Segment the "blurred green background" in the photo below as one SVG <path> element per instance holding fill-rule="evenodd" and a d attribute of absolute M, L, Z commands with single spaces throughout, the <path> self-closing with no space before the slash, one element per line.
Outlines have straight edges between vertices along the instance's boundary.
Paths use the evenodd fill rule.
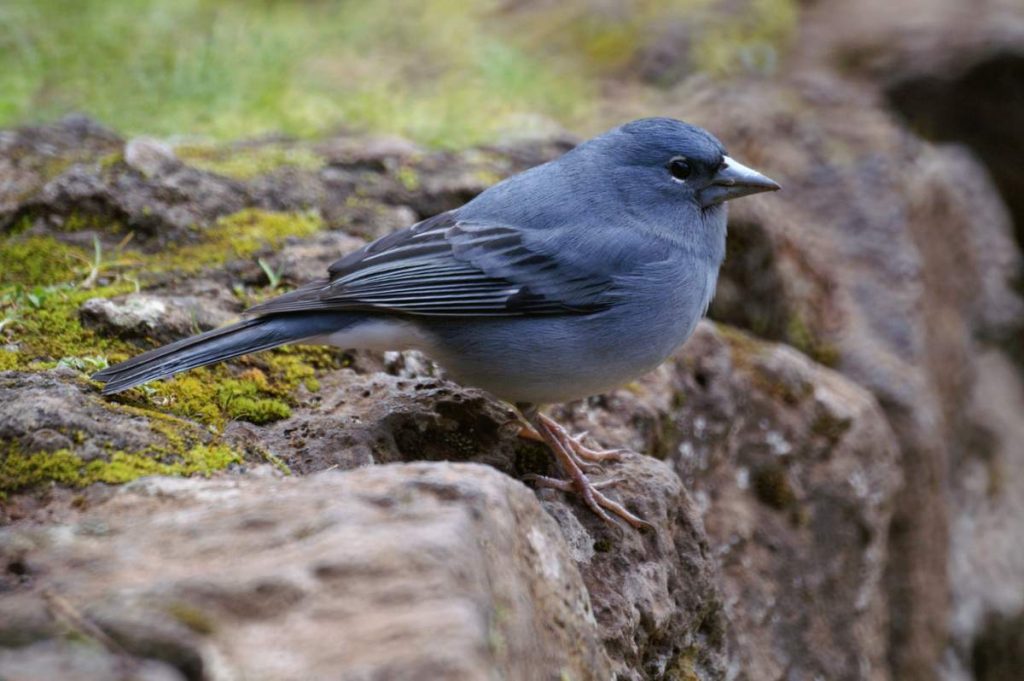
<path fill-rule="evenodd" d="M 496 134 L 552 122 L 585 133 L 603 125 L 605 108 L 625 101 L 642 109 L 647 98 L 697 72 L 716 78 L 739 72 L 771 73 L 796 24 L 796 0 L 750 0 L 738 14 L 724 0 L 612 1 L 387 0 L 376 2 L 345 0 L 78 0 L 4 0 L 0 5 L 0 127 L 51 120 L 71 112 L 82 112 L 123 133 L 227 139 L 277 132 L 306 137 L 340 127 L 399 134 L 435 146 L 460 147 L 493 139 Z"/>

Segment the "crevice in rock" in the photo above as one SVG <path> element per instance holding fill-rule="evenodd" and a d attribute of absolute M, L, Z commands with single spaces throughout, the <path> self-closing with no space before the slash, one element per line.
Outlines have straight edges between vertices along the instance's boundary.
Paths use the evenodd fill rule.
<path fill-rule="evenodd" d="M 737 220 L 730 223 L 727 244 L 728 253 L 721 270 L 716 294 L 709 312 L 709 318 L 745 329 L 763 338 L 783 341 L 787 339 L 787 321 L 790 317 L 783 280 L 775 259 L 775 248 L 769 233 L 764 226 L 756 222 Z"/>
<path fill-rule="evenodd" d="M 1024 611 L 1013 616 L 994 615 L 990 617 L 974 642 L 971 654 L 971 664 L 974 677 L 977 681 L 1009 681 L 1020 678 L 1020 671 L 1024 663 Z"/>

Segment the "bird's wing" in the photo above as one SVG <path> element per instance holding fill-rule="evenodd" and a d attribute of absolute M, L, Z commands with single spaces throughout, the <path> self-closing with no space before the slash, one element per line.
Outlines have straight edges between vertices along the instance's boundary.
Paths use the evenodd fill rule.
<path fill-rule="evenodd" d="M 611 303 L 612 278 L 584 270 L 547 251 L 530 233 L 505 225 L 459 219 L 449 212 L 380 239 L 340 259 L 329 268 L 329 278 L 308 285 L 248 310 L 258 314 L 307 310 L 378 310 L 411 315 L 453 316 L 505 316 L 586 313 L 603 309 Z"/>

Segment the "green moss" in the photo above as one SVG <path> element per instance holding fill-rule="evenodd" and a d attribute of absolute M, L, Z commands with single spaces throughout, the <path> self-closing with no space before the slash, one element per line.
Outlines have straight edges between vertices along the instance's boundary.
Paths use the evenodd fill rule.
<path fill-rule="evenodd" d="M 175 151 L 178 158 L 199 169 L 240 180 L 248 180 L 284 168 L 315 171 L 324 165 L 324 159 L 309 149 L 288 145 L 279 145 L 274 144 L 239 148 L 202 145 L 185 145 L 177 147 Z"/>
<path fill-rule="evenodd" d="M 815 418 L 810 427 L 811 433 L 825 438 L 832 442 L 836 442 L 848 431 L 852 424 L 851 419 L 839 417 L 823 409 Z"/>
<path fill-rule="evenodd" d="M 122 282 L 111 286 L 88 290 L 76 289 L 70 286 L 58 287 L 38 291 L 34 302 L 9 304 L 7 312 L 13 315 L 10 332 L 19 349 L 19 366 L 26 369 L 35 362 L 55 363 L 63 358 L 76 357 L 83 355 L 104 356 L 120 352 L 122 357 L 131 354 L 131 346 L 118 339 L 99 335 L 81 325 L 79 321 L 78 310 L 85 301 L 94 297 L 109 297 L 133 291 L 135 286 L 128 282 Z M 4 305 L 0 302 L 0 314 L 5 312 Z"/>
<path fill-rule="evenodd" d="M 226 364 L 200 368 L 125 393 L 125 399 L 144 409 L 158 409 L 217 428 L 223 427 L 228 420 L 234 419 L 263 424 L 290 417 L 296 391 L 301 386 L 312 392 L 319 389 L 316 373 L 317 369 L 340 368 L 346 359 L 343 354 L 331 348 L 286 346 L 238 359 L 232 364 L 247 366 L 241 373 Z"/>
<path fill-rule="evenodd" d="M 199 241 L 148 259 L 149 270 L 186 274 L 234 260 L 251 258 L 262 251 L 280 247 L 288 237 L 308 237 L 321 230 L 325 225 L 316 211 L 296 212 L 292 213 L 267 211 L 256 209 L 245 209 L 220 219 L 212 226 L 199 235 Z"/>
<path fill-rule="evenodd" d="M 833 345 L 824 341 L 813 332 L 803 316 L 798 313 L 793 313 L 786 324 L 786 339 L 793 346 L 819 363 L 829 367 L 835 367 L 838 363 L 840 356 L 839 350 Z"/>
<path fill-rule="evenodd" d="M 764 341 L 760 341 L 738 329 L 725 325 L 719 325 L 717 328 L 721 336 L 730 346 L 733 363 L 749 375 L 752 386 L 761 392 L 786 404 L 797 405 L 810 396 L 813 392 L 813 385 L 804 381 L 786 381 L 766 370 L 757 360 L 768 346 Z"/>
<path fill-rule="evenodd" d="M 105 216 L 90 213 L 76 212 L 65 217 L 59 227 L 59 231 L 67 233 L 72 233 L 91 230 L 117 233 L 123 231 L 123 226 L 119 223 Z"/>
<path fill-rule="evenodd" d="M 721 13 L 700 31 L 701 39 L 694 42 L 691 51 L 691 57 L 698 70 L 716 75 L 724 76 L 745 72 L 772 73 L 777 69 L 780 58 L 795 34 L 799 15 L 798 3 L 793 0 L 750 0 L 742 13 L 728 12 Z"/>
<path fill-rule="evenodd" d="M 10 447 L 0 462 L 0 491 L 9 492 L 30 488 L 52 482 L 75 487 L 81 487 L 98 482 L 112 484 L 123 483 L 148 475 L 190 476 L 195 475 L 207 476 L 242 460 L 241 454 L 224 445 L 209 446 L 198 445 L 165 460 L 142 454 L 113 452 L 107 460 L 84 461 L 70 450 L 26 454 Z"/>
<path fill-rule="evenodd" d="M 166 612 L 171 616 L 194 632 L 201 635 L 209 635 L 215 633 L 216 627 L 213 619 L 204 611 L 186 602 L 176 602 L 169 604 L 166 608 Z"/>
<path fill-rule="evenodd" d="M 261 380 L 245 379 L 232 379 L 222 382 L 218 388 L 217 399 L 221 407 L 231 418 L 243 420 L 258 424 L 263 424 L 287 418 L 291 415 L 291 408 L 279 399 L 264 396 L 269 387 L 265 377 L 260 373 Z"/>
<path fill-rule="evenodd" d="M 15 369 L 19 364 L 19 360 L 18 353 L 7 350 L 0 349 L 0 371 L 6 371 Z"/>
<path fill-rule="evenodd" d="M 69 485 L 77 484 L 81 478 L 82 460 L 67 449 L 54 452 L 45 452 L 27 455 L 14 451 L 7 452 L 0 464 L 0 491 L 13 491 L 34 486 L 46 482 L 53 482 Z"/>
<path fill-rule="evenodd" d="M 698 673 L 699 666 L 698 659 L 698 649 L 691 647 L 680 652 L 674 660 L 670 664 L 665 678 L 674 681 L 698 681 L 701 677 Z"/>
<path fill-rule="evenodd" d="M 141 403 L 159 408 L 182 417 L 192 419 L 208 425 L 223 425 L 225 418 L 217 400 L 218 383 L 230 374 L 224 364 L 211 367 L 205 367 L 184 373 L 167 380 L 161 381 L 136 389 L 132 397 L 141 398 Z"/>
<path fill-rule="evenodd" d="M 72 279 L 85 261 L 86 255 L 79 249 L 64 244 L 51 237 L 43 236 L 15 236 L 0 242 L 0 285 L 19 285 L 27 287 L 44 286 L 65 282 Z"/>
<path fill-rule="evenodd" d="M 726 341 L 732 351 L 734 361 L 740 366 L 749 367 L 752 359 L 762 352 L 763 344 L 751 336 L 735 327 L 719 323 L 716 328 L 722 339 Z"/>
<path fill-rule="evenodd" d="M 155 276 L 177 276 L 234 259 L 251 257 L 265 248 L 280 246 L 289 236 L 309 236 L 323 226 L 316 213 L 279 213 L 248 209 L 226 217 L 197 235 L 197 243 L 153 254 L 118 251 L 117 260 L 48 237 L 12 235 L 0 241 L 0 344 L 10 344 L 13 349 L 0 349 L 0 370 L 40 371 L 61 364 L 88 374 L 96 367 L 133 357 L 141 349 L 130 343 L 83 327 L 78 316 L 81 305 L 90 298 L 114 296 L 132 292 Z M 121 483 L 145 475 L 205 475 L 242 459 L 239 453 L 226 447 L 201 445 L 210 430 L 217 431 L 233 418 L 262 424 L 289 417 L 298 389 L 318 390 L 317 369 L 342 366 L 344 355 L 328 348 L 283 348 L 223 364 L 194 370 L 168 380 L 136 388 L 101 403 L 105 408 L 145 419 L 157 442 L 140 452 L 113 451 L 102 459 L 87 462 L 79 459 L 74 448 L 51 453 L 24 454 L 0 443 L 0 493 L 50 483 L 80 487 L 94 482 Z M 102 286 L 84 289 L 82 283 L 93 268 L 100 269 Z M 90 229 L 104 225 L 75 218 L 65 228 Z M 64 433 L 75 443 L 83 442 L 83 432 Z"/>
<path fill-rule="evenodd" d="M 262 357 L 269 381 L 268 392 L 278 396 L 290 395 L 301 385 L 311 392 L 319 391 L 319 383 L 315 377 L 316 369 L 334 369 L 343 367 L 346 359 L 343 353 L 334 348 L 317 346 L 284 346 Z"/>
<path fill-rule="evenodd" d="M 99 158 L 96 162 L 101 171 L 107 171 L 117 167 L 124 163 L 124 154 L 122 150 L 118 150 L 118 151 L 107 154 Z"/>
<path fill-rule="evenodd" d="M 403 164 L 397 171 L 396 176 L 398 180 L 408 191 L 413 192 L 417 191 L 420 187 L 421 183 L 419 175 L 416 169 Z"/>

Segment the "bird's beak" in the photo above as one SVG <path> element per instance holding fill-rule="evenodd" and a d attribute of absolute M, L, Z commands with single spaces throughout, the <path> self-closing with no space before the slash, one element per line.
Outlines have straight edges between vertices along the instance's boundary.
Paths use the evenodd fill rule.
<path fill-rule="evenodd" d="M 700 191 L 700 200 L 704 208 L 729 200 L 757 193 L 769 191 L 775 191 L 781 188 L 776 182 L 756 171 L 743 165 L 726 155 L 723 163 L 710 184 Z"/>

